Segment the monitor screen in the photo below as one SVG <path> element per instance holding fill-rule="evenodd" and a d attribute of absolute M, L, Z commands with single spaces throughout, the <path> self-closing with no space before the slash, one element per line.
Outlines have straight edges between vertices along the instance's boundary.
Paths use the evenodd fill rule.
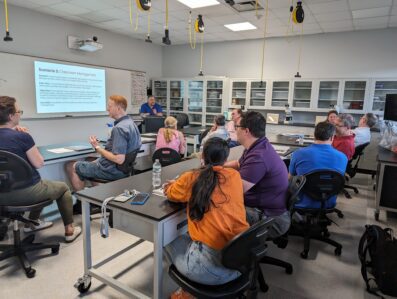
<path fill-rule="evenodd" d="M 387 94 L 386 97 L 384 115 L 384 120 L 388 120 L 397 121 L 397 94 Z"/>
<path fill-rule="evenodd" d="M 160 128 L 164 127 L 164 123 L 165 117 L 153 116 L 148 116 L 144 118 L 145 132 L 146 133 L 157 133 Z"/>

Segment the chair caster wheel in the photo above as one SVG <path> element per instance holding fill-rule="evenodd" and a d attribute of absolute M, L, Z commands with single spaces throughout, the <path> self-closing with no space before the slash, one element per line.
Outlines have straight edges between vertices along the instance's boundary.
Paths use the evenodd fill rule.
<path fill-rule="evenodd" d="M 51 250 L 52 254 L 58 254 L 59 252 L 59 246 L 55 248 L 52 248 Z"/>
<path fill-rule="evenodd" d="M 303 251 L 304 252 L 301 252 L 300 256 L 302 257 L 300 258 L 307 259 L 308 257 L 308 252 L 307 251 Z"/>
<path fill-rule="evenodd" d="M 269 290 L 269 286 L 267 284 L 265 285 L 260 286 L 260 290 L 264 293 L 265 293 Z"/>
<path fill-rule="evenodd" d="M 338 248 L 340 247 L 336 248 L 334 252 L 335 254 L 335 256 L 340 256 L 342 252 L 342 248 Z"/>
<path fill-rule="evenodd" d="M 33 278 L 35 276 L 36 270 L 32 268 L 30 268 L 26 270 L 26 276 L 29 278 Z"/>
<path fill-rule="evenodd" d="M 358 189 L 354 189 L 354 193 L 357 194 L 359 193 Z"/>
<path fill-rule="evenodd" d="M 344 219 L 344 214 L 342 213 L 337 213 L 337 216 L 342 219 L 343 217 Z"/>
<path fill-rule="evenodd" d="M 292 274 L 293 272 L 293 268 L 294 267 L 290 266 L 286 268 L 286 273 L 288 274 Z"/>
<path fill-rule="evenodd" d="M 77 282 L 74 286 L 75 287 L 76 287 L 81 294 L 85 293 L 90 289 L 91 285 L 91 277 L 87 275 L 85 275 L 81 278 L 79 278 Z"/>

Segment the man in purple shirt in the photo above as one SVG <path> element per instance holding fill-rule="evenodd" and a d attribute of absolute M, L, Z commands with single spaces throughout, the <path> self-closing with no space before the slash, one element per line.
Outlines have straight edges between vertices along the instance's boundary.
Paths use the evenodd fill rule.
<path fill-rule="evenodd" d="M 265 136 L 266 122 L 262 114 L 252 111 L 244 114 L 235 126 L 238 142 L 246 149 L 239 160 L 231 161 L 225 165 L 239 170 L 243 183 L 245 204 L 247 213 L 247 220 L 251 225 L 263 218 L 274 218 L 273 225 L 269 232 L 269 238 L 275 238 L 287 232 L 290 225 L 290 217 L 286 206 L 288 187 L 288 172 L 284 163 L 274 149 Z"/>

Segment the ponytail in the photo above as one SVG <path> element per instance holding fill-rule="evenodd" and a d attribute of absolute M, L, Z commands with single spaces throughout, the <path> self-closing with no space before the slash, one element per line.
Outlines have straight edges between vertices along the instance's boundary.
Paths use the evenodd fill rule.
<path fill-rule="evenodd" d="M 165 128 L 164 131 L 164 136 L 166 143 L 170 143 L 172 141 L 172 137 L 174 134 L 174 130 L 170 128 Z"/>

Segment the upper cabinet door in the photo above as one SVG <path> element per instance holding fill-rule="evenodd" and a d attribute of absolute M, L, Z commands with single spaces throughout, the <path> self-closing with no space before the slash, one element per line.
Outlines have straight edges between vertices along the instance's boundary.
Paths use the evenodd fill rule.
<path fill-rule="evenodd" d="M 204 81 L 199 80 L 199 81 L 194 80 L 188 82 L 188 113 L 189 119 L 191 124 L 197 124 L 202 125 L 203 117 L 202 118 L 203 108 L 203 97 L 204 85 Z"/>
<path fill-rule="evenodd" d="M 207 83 L 206 105 L 206 112 L 209 113 L 214 113 L 218 114 L 222 113 L 222 108 L 223 86 L 223 81 L 221 80 L 208 80 Z"/>
<path fill-rule="evenodd" d="M 285 107 L 286 104 L 288 104 L 289 96 L 289 92 L 290 82 L 288 81 L 273 81 L 272 95 L 272 99 L 271 106 L 274 107 Z"/>
<path fill-rule="evenodd" d="M 309 108 L 311 107 L 312 87 L 312 82 L 310 81 L 295 81 L 294 84 L 293 99 L 293 103 L 292 107 L 297 108 Z"/>
<path fill-rule="evenodd" d="M 247 81 L 233 81 L 232 84 L 232 95 L 231 100 L 232 98 L 231 106 L 246 106 L 247 90 Z"/>
<path fill-rule="evenodd" d="M 167 99 L 168 81 L 166 80 L 154 80 L 153 83 L 153 95 L 155 96 L 156 100 L 156 101 L 163 109 L 165 112 L 167 109 Z"/>
<path fill-rule="evenodd" d="M 367 81 L 361 81 L 357 80 L 353 81 L 346 80 L 344 83 L 344 91 L 342 105 L 344 110 L 351 110 L 362 111 L 364 108 L 365 97 L 366 95 Z"/>
<path fill-rule="evenodd" d="M 252 107 L 263 108 L 265 107 L 266 99 L 266 89 L 267 85 L 266 81 L 253 81 L 251 82 L 250 83 L 250 100 L 249 105 Z"/>
<path fill-rule="evenodd" d="M 184 110 L 184 99 L 185 85 L 185 81 L 181 80 L 170 80 L 170 111 L 171 113 L 176 112 L 180 112 Z"/>
<path fill-rule="evenodd" d="M 337 104 L 338 103 L 340 82 L 338 81 L 320 81 L 319 88 L 319 93 L 318 97 L 317 108 L 328 109 L 333 109 Z"/>
<path fill-rule="evenodd" d="M 374 92 L 373 91 L 372 102 L 372 107 L 370 108 L 374 113 L 381 114 L 384 112 L 385 104 L 385 99 L 387 94 L 397 94 L 397 81 L 390 81 L 384 80 L 386 81 L 375 81 Z"/>

